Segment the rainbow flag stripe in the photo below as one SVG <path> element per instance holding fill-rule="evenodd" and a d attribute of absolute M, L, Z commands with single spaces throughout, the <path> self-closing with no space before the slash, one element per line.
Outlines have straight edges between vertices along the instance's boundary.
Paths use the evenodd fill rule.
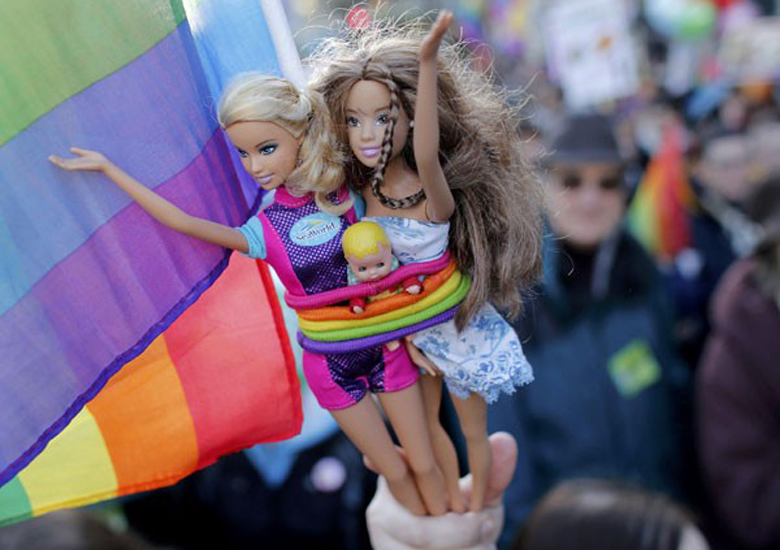
<path fill-rule="evenodd" d="M 680 251 L 690 246 L 691 238 L 688 216 L 695 203 L 694 195 L 686 176 L 680 131 L 675 126 L 670 126 L 665 129 L 663 142 L 649 164 L 629 207 L 627 222 L 632 232 L 652 255 L 663 262 L 672 260 Z"/>
<path fill-rule="evenodd" d="M 26 495 L 31 511 L 11 514 L 16 517 L 55 507 L 54 501 L 78 503 L 157 486 L 213 461 L 221 453 L 295 433 L 297 388 L 289 354 L 271 351 L 290 344 L 266 297 L 271 286 L 253 271 L 245 291 L 266 302 L 240 299 L 266 311 L 243 329 L 241 344 L 227 329 L 192 321 L 171 325 L 217 280 L 229 262 L 225 250 L 176 233 L 158 224 L 103 176 L 87 172 L 65 172 L 46 161 L 49 154 L 67 155 L 70 146 L 99 150 L 139 180 L 192 215 L 235 226 L 244 222 L 262 198 L 256 185 L 248 181 L 214 116 L 214 103 L 226 81 L 238 71 L 252 69 L 281 75 L 273 31 L 285 23 L 266 24 L 262 4 L 252 0 L 149 0 L 48 2 L 44 0 L 6 0 L 0 4 L 0 231 L 0 471 L 0 513 L 4 514 L 9 495 Z M 225 409 L 227 402 L 246 406 L 239 418 L 213 414 L 213 405 Z M 257 378 L 257 360 L 276 382 L 260 394 L 268 380 Z M 188 451 L 173 458 L 161 448 L 168 441 Z M 199 378 L 210 367 L 235 374 Z M 53 481 L 72 462 L 71 480 Z M 154 454 L 157 465 L 142 471 L 146 459 Z M 176 406 L 154 400 L 179 396 Z M 157 439 L 141 439 L 147 430 L 157 432 Z M 249 339 L 246 335 L 263 333 L 271 339 Z M 228 316 L 219 321 L 229 328 L 236 323 Z M 156 419 L 176 424 L 157 428 Z M 95 462 L 75 460 L 82 453 Z"/>
<path fill-rule="evenodd" d="M 301 428 L 300 393 L 292 353 L 281 319 L 281 310 L 266 266 L 237 255 L 214 286 L 135 359 L 109 380 L 104 388 L 32 462 L 0 490 L 0 525 L 65 507 L 81 505 L 168 485 L 223 456 L 256 443 L 275 441 L 295 435 Z"/>

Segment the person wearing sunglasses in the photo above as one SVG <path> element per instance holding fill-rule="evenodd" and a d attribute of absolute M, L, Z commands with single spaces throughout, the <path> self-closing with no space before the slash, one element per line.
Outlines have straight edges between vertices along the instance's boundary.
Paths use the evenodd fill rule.
<path fill-rule="evenodd" d="M 535 372 L 535 382 L 493 405 L 489 411 L 489 431 L 504 430 L 514 435 L 519 445 L 518 471 L 505 493 L 506 527 L 501 540 L 505 549 L 539 498 L 560 481 L 577 477 L 609 478 L 631 482 L 685 500 L 684 478 L 691 419 L 684 404 L 692 398 L 688 371 L 675 355 L 661 279 L 652 259 L 626 231 L 623 222 L 628 194 L 625 165 L 607 119 L 597 116 L 571 117 L 565 129 L 549 147 L 546 169 L 548 235 L 545 246 L 543 279 L 528 300 L 522 318 L 514 324 Z"/>

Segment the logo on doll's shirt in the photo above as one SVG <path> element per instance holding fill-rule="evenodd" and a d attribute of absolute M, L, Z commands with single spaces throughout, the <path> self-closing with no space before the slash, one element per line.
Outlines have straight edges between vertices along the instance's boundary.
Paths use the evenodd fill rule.
<path fill-rule="evenodd" d="M 340 218 L 326 213 L 319 212 L 305 217 L 296 222 L 291 229 L 289 235 L 292 242 L 300 246 L 309 247 L 318 246 L 332 239 L 338 235 L 341 227 Z"/>

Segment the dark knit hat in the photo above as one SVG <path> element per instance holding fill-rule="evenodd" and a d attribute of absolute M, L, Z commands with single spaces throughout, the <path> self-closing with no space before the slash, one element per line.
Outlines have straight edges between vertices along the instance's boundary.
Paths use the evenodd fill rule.
<path fill-rule="evenodd" d="M 609 162 L 622 163 L 623 161 L 609 121 L 606 117 L 599 115 L 575 115 L 568 120 L 563 131 L 554 140 L 551 145 L 547 160 L 552 163 L 597 162 Z"/>

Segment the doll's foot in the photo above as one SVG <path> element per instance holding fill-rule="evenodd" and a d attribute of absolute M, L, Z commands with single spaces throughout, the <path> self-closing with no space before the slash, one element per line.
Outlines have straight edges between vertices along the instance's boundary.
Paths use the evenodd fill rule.
<path fill-rule="evenodd" d="M 355 314 L 360 314 L 364 313 L 364 309 L 362 307 L 358 306 L 353 306 L 352 311 Z"/>
<path fill-rule="evenodd" d="M 422 289 L 423 288 L 419 285 L 415 285 L 411 286 L 406 289 L 407 293 L 414 295 L 416 295 L 420 293 Z"/>

